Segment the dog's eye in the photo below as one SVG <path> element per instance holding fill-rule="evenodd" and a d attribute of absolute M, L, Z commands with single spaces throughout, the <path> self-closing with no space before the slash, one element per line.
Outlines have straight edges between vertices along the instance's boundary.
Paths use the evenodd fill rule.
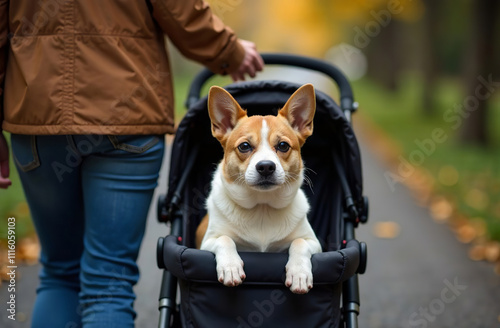
<path fill-rule="evenodd" d="M 284 142 L 280 142 L 276 147 L 277 150 L 281 152 L 286 152 L 290 149 L 290 145 L 288 143 Z"/>
<path fill-rule="evenodd" d="M 242 153 L 246 153 L 251 151 L 252 149 L 252 147 L 248 142 L 244 142 L 242 143 L 238 146 L 238 150 Z"/>

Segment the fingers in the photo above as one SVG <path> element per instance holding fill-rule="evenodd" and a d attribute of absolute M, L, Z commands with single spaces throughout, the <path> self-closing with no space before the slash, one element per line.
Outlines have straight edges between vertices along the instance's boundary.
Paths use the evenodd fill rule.
<path fill-rule="evenodd" d="M 257 50 L 256 46 L 255 49 L 255 55 L 253 59 L 254 60 L 254 64 L 256 68 L 257 71 L 262 71 L 264 67 L 265 64 L 263 59 Z"/>
<path fill-rule="evenodd" d="M 256 70 L 257 70 L 255 66 L 254 67 L 254 63 L 252 63 L 248 65 L 247 66 L 246 72 L 250 77 L 254 78 L 256 75 Z"/>
<path fill-rule="evenodd" d="M 4 161 L 0 161 L 0 187 L 1 189 L 5 189 L 11 185 L 12 183 L 9 178 L 8 180 L 9 174 L 9 161 L 7 160 L 2 160 Z"/>
<path fill-rule="evenodd" d="M 9 167 L 9 152 L 7 147 L 7 143 L 4 136 L 3 135 L 1 131 L 0 134 L 0 187 L 1 189 L 5 189 L 11 185 L 12 183 L 8 178 L 10 174 Z"/>
<path fill-rule="evenodd" d="M 235 73 L 231 74 L 231 77 L 234 82 L 243 81 L 245 81 L 245 76 L 239 72 L 237 73 Z"/>
<path fill-rule="evenodd" d="M 0 189 L 6 189 L 10 186 L 11 186 L 12 183 L 9 179 L 0 177 Z"/>
<path fill-rule="evenodd" d="M 257 50 L 256 45 L 252 42 L 245 40 L 239 40 L 245 51 L 245 55 L 242 62 L 236 71 L 231 73 L 231 76 L 234 81 L 244 81 L 246 75 L 247 75 L 253 78 L 255 77 L 257 72 L 262 71 L 264 66 L 264 62 L 262 58 Z"/>

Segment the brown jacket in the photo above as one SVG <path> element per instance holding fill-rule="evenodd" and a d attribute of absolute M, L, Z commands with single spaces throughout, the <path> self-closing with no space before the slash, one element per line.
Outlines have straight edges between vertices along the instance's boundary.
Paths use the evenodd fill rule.
<path fill-rule="evenodd" d="M 0 0 L 0 121 L 4 130 L 19 134 L 155 134 L 172 133 L 174 129 L 172 84 L 169 63 L 164 40 L 164 33 L 185 56 L 206 66 L 215 72 L 223 74 L 235 70 L 243 59 L 244 51 L 233 32 L 214 16 L 207 4 L 199 0 Z"/>

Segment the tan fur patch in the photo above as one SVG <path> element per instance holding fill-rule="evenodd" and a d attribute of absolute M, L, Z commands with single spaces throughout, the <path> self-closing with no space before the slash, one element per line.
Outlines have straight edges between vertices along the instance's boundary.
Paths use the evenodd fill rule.
<path fill-rule="evenodd" d="M 244 175 L 252 154 L 257 150 L 261 142 L 261 137 L 260 133 L 263 117 L 261 116 L 253 116 L 240 119 L 225 144 L 223 164 L 224 168 L 224 176 L 227 181 L 232 182 L 237 182 L 239 178 L 244 182 Z M 244 142 L 248 142 L 254 149 L 252 152 L 246 153 L 242 153 L 238 151 L 238 146 Z"/>
<path fill-rule="evenodd" d="M 288 152 L 284 153 L 276 150 L 278 157 L 285 172 L 294 178 L 298 177 L 302 168 L 302 162 L 300 152 L 301 142 L 297 134 L 289 124 L 287 120 L 281 116 L 257 116 L 245 117 L 240 120 L 227 140 L 225 144 L 223 164 L 224 170 L 224 176 L 227 181 L 234 183 L 239 181 L 244 181 L 243 177 L 250 161 L 251 155 L 258 151 L 262 143 L 261 136 L 261 132 L 263 124 L 263 120 L 265 120 L 269 128 L 268 140 L 267 141 L 273 149 L 281 142 L 286 142 L 291 146 Z M 238 150 L 238 146 L 243 142 L 247 142 L 252 146 L 253 150 L 247 153 L 242 153 Z"/>

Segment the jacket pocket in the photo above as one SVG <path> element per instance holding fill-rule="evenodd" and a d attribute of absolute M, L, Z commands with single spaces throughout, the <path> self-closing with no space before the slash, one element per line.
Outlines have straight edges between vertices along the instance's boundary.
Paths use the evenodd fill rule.
<path fill-rule="evenodd" d="M 13 156 L 15 162 L 19 169 L 24 172 L 29 172 L 40 166 L 40 162 L 38 153 L 37 148 L 37 141 L 35 135 L 25 135 L 11 134 L 11 140 Z"/>
<path fill-rule="evenodd" d="M 131 135 L 117 136 L 109 135 L 108 137 L 114 148 L 132 153 L 138 154 L 143 153 L 151 148 L 155 145 L 160 141 L 160 136 L 142 135 Z"/>

